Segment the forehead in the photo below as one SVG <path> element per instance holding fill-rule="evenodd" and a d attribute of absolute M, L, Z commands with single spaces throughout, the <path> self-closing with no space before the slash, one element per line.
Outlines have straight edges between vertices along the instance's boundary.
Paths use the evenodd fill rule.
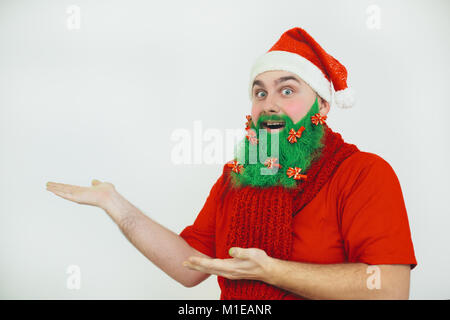
<path fill-rule="evenodd" d="M 255 77 L 255 80 L 257 80 L 265 82 L 272 82 L 277 79 L 281 77 L 291 76 L 294 77 L 301 82 L 303 82 L 301 78 L 300 78 L 295 74 L 288 71 L 280 70 L 270 70 L 272 71 L 267 71 L 262 73 Z"/>

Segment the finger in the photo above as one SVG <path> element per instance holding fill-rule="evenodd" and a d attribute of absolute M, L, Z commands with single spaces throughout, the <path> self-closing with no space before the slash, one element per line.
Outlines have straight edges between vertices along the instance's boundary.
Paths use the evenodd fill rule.
<path fill-rule="evenodd" d="M 46 188 L 48 189 L 52 189 L 56 188 L 59 184 L 55 182 L 50 182 L 50 181 L 46 183 Z"/>
<path fill-rule="evenodd" d="M 251 249 L 242 248 L 236 247 L 232 247 L 229 251 L 229 255 L 235 258 L 242 259 L 247 259 L 251 258 L 252 254 Z"/>
<path fill-rule="evenodd" d="M 184 263 L 183 261 L 183 266 L 184 266 L 192 270 L 193 270 L 209 274 L 214 275 L 230 278 L 232 276 L 227 272 L 223 271 L 212 268 L 204 267 L 206 266 L 198 264 L 187 262 L 189 261 L 185 261 Z"/>
<path fill-rule="evenodd" d="M 52 182 L 48 182 L 46 185 L 47 190 L 52 191 L 59 190 L 57 191 L 62 191 L 62 185 L 59 183 Z"/>
<path fill-rule="evenodd" d="M 183 261 L 183 266 L 184 266 L 192 270 L 200 271 L 206 273 L 213 274 L 212 271 L 208 270 L 208 269 L 201 265 L 191 263 L 187 261 L 185 261 L 184 263 Z"/>
<path fill-rule="evenodd" d="M 72 193 L 72 192 L 71 188 L 65 185 L 60 184 L 56 184 L 48 188 L 49 190 L 53 192 L 56 191 L 61 192 L 66 194 L 67 193 Z"/>
<path fill-rule="evenodd" d="M 243 279 L 252 279 L 255 277 L 249 277 L 245 272 L 241 271 L 249 267 L 244 266 L 250 261 L 234 259 L 216 259 L 195 257 L 191 257 L 182 264 L 193 270 L 201 271 L 201 272 L 215 275 L 224 277 L 232 280 Z"/>
<path fill-rule="evenodd" d="M 66 186 L 73 186 L 73 185 L 61 183 L 53 182 L 47 182 L 47 186 L 59 186 L 57 187 Z"/>
<path fill-rule="evenodd" d="M 229 273 L 235 269 L 236 269 L 236 261 L 233 261 L 233 259 L 216 259 L 196 257 L 191 257 L 187 260 L 191 265 L 195 267 L 199 267 L 203 271 L 209 273 L 218 274 L 222 274 Z"/>
<path fill-rule="evenodd" d="M 214 260 L 210 258 L 205 258 L 193 256 L 188 258 L 187 262 L 194 266 L 210 267 L 211 266 L 210 261 Z"/>
<path fill-rule="evenodd" d="M 70 194 L 65 193 L 61 191 L 55 190 L 53 191 L 51 191 L 55 194 L 63 198 L 71 201 L 75 201 L 74 197 Z"/>
<path fill-rule="evenodd" d="M 72 194 L 82 187 L 73 185 L 58 183 L 51 183 L 47 188 L 48 190 L 53 191 L 57 191 L 62 192 L 68 194 Z"/>
<path fill-rule="evenodd" d="M 196 270 L 200 271 L 201 268 L 204 268 L 198 265 L 194 265 L 186 261 L 184 263 L 183 261 L 183 266 L 184 266 L 192 270 Z"/>

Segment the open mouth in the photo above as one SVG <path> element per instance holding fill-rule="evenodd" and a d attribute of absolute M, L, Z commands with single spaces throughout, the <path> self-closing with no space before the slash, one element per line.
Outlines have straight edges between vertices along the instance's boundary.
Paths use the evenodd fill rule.
<path fill-rule="evenodd" d="M 285 121 L 281 120 L 268 120 L 266 121 L 262 121 L 261 124 L 261 128 L 266 129 L 269 131 L 278 129 L 282 130 L 285 126 Z"/>

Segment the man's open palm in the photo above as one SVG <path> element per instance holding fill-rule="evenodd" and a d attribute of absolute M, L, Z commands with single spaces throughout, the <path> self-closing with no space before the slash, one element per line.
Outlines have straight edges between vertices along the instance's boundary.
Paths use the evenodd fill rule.
<path fill-rule="evenodd" d="M 102 182 L 98 180 L 94 179 L 92 182 L 92 186 L 88 187 L 84 187 L 80 186 L 65 184 L 53 182 L 47 182 L 46 186 L 48 190 L 61 197 L 68 200 L 81 204 L 91 205 L 95 206 L 102 207 L 111 193 L 115 189 L 113 184 L 106 182 Z"/>

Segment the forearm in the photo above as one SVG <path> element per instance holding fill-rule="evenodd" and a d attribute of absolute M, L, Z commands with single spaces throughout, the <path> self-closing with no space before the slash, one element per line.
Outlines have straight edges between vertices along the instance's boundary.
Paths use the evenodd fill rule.
<path fill-rule="evenodd" d="M 118 193 L 114 193 L 109 199 L 105 209 L 108 214 L 118 226 L 127 239 L 146 257 L 167 274 L 174 279 L 185 286 L 190 287 L 195 285 L 209 276 L 201 272 L 187 269 L 181 264 L 190 256 L 206 256 L 193 248 L 180 236 L 156 222 L 147 216 Z"/>
<path fill-rule="evenodd" d="M 329 300 L 348 299 L 396 299 L 394 292 L 391 288 L 392 279 L 387 278 L 383 278 L 383 285 L 378 288 L 369 288 L 367 281 L 371 274 L 366 272 L 368 265 L 363 263 L 321 264 L 302 263 L 298 262 L 272 259 L 270 271 L 266 282 L 306 298 L 311 299 L 325 299 Z"/>

